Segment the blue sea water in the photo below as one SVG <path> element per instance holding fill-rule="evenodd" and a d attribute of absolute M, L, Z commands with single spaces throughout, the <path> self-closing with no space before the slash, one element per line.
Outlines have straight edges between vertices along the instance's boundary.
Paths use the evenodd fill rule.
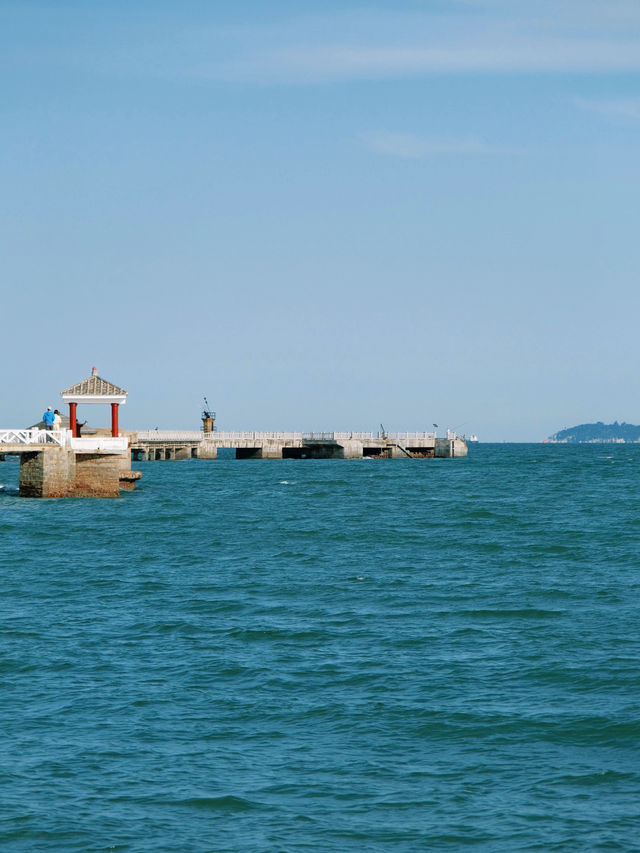
<path fill-rule="evenodd" d="M 200 461 L 139 463 L 144 476 L 137 491 L 115 500 L 29 500 L 16 497 L 17 463 L 0 463 L 0 602 L 0 851 L 129 851 L 137 853 L 225 851 L 543 851 L 640 850 L 640 446 L 479 445 L 461 460 L 315 461 Z"/>

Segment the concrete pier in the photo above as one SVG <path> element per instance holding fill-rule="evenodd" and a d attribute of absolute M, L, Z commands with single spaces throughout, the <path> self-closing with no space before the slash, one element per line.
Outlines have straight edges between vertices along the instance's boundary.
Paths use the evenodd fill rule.
<path fill-rule="evenodd" d="M 0 431 L 0 446 L 3 456 L 14 455 L 20 458 L 19 491 L 20 496 L 42 498 L 79 497 L 118 497 L 120 489 L 131 490 L 142 474 L 131 470 L 131 458 L 127 437 L 107 438 L 73 438 L 70 430 L 51 431 L 32 429 Z"/>
<path fill-rule="evenodd" d="M 157 461 L 189 458 L 216 459 L 219 449 L 233 449 L 237 459 L 305 459 L 355 459 L 367 457 L 382 459 L 407 458 L 459 458 L 467 455 L 467 446 L 464 439 L 451 432 L 440 438 L 434 433 L 373 433 L 343 432 L 318 433 L 256 432 L 212 432 L 151 430 L 134 433 L 130 435 L 132 457 L 137 460 Z"/>
<path fill-rule="evenodd" d="M 119 407 L 127 402 L 127 391 L 98 376 L 98 369 L 94 365 L 90 376 L 61 392 L 62 399 L 69 405 L 69 428 L 62 428 L 62 415 L 48 406 L 40 423 L 25 429 L 0 429 L 0 461 L 8 454 L 20 457 L 19 494 L 25 497 L 117 497 L 121 489 L 131 490 L 142 474 L 131 471 L 131 455 L 128 436 L 121 434 L 119 428 Z M 111 435 L 105 435 L 94 429 L 91 436 L 82 437 L 81 432 L 83 425 L 77 419 L 77 405 L 109 405 L 111 410 Z"/>

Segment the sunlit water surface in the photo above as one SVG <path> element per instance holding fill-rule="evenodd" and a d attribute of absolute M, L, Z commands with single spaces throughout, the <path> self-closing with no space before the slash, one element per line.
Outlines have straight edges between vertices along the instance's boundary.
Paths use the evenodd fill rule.
<path fill-rule="evenodd" d="M 16 497 L 17 462 L 0 463 L 1 691 L 0 850 L 33 851 L 324 851 L 521 850 L 640 850 L 640 645 L 638 640 L 640 577 L 640 446 L 479 445 L 463 460 L 325 461 L 200 461 L 143 463 L 140 489 L 117 500 L 27 500 Z"/>

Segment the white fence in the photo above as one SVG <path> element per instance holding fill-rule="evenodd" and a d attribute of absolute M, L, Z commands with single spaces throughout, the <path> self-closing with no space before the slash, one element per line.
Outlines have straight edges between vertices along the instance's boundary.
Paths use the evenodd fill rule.
<path fill-rule="evenodd" d="M 4 446 L 19 446 L 39 448 L 45 446 L 56 446 L 86 452 L 125 452 L 128 447 L 128 440 L 126 436 L 121 437 L 103 436 L 91 436 L 79 438 L 73 438 L 70 430 L 16 429 L 0 430 L 0 454 Z"/>
<path fill-rule="evenodd" d="M 62 447 L 67 446 L 71 434 L 69 430 L 46 430 L 34 428 L 36 429 L 10 429 L 0 430 L 0 445 L 24 445 L 28 446 L 35 445 L 56 445 Z"/>
<path fill-rule="evenodd" d="M 436 432 L 395 432 L 374 434 L 373 432 L 292 432 L 266 431 L 217 431 L 209 434 L 199 431 L 146 430 L 137 432 L 137 440 L 143 442 L 160 442 L 164 443 L 197 442 L 210 439 L 215 442 L 252 441 L 313 441 L 318 442 L 325 441 L 338 442 L 343 440 L 378 441 L 387 440 L 405 442 L 432 442 L 436 437 Z M 448 431 L 447 437 L 451 439 L 455 438 L 455 433 Z"/>
<path fill-rule="evenodd" d="M 390 432 L 383 435 L 390 440 L 403 442 L 412 441 L 422 441 L 426 440 L 433 441 L 436 437 L 436 432 Z"/>
<path fill-rule="evenodd" d="M 157 430 L 143 430 L 136 433 L 138 441 L 178 442 L 187 441 L 201 441 L 206 435 L 201 431 L 179 431 Z M 218 435 L 218 433 L 208 433 L 207 436 L 212 435 Z"/>

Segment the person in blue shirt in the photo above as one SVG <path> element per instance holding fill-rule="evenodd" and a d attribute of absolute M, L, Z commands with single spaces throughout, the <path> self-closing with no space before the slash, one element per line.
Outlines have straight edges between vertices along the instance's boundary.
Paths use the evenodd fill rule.
<path fill-rule="evenodd" d="M 42 420 L 44 421 L 45 429 L 49 430 L 53 430 L 54 426 L 54 422 L 55 416 L 53 410 L 49 406 L 42 416 Z"/>

